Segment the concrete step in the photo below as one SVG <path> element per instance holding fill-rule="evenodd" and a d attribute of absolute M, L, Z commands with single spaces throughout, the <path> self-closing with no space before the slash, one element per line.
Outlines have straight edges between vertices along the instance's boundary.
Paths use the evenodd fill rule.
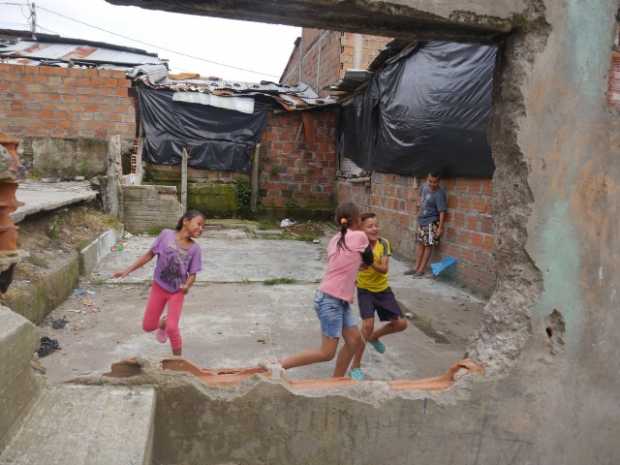
<path fill-rule="evenodd" d="M 18 418 L 25 414 L 37 395 L 39 386 L 34 377 L 31 362 L 34 352 L 38 345 L 38 333 L 36 327 L 25 318 L 5 307 L 0 306 L 0 452 L 8 441 L 9 433 Z"/>
<path fill-rule="evenodd" d="M 151 465 L 156 393 L 153 387 L 89 386 L 65 384 L 46 390 L 33 408 L 21 427 L 0 457 L 0 465 Z"/>

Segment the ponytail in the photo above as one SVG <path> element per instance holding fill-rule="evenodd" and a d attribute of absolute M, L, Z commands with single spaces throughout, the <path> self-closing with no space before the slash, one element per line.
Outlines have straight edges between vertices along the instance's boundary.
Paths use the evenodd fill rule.
<path fill-rule="evenodd" d="M 344 249 L 349 250 L 348 246 L 346 244 L 346 235 L 347 231 L 359 218 L 360 213 L 358 207 L 352 202 L 346 202 L 338 206 L 336 210 L 335 219 L 337 224 L 340 228 L 340 237 L 337 243 L 337 248 L 340 250 Z"/>

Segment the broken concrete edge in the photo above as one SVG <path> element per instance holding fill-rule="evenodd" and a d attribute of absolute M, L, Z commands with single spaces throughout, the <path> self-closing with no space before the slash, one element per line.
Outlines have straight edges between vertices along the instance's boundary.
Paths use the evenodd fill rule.
<path fill-rule="evenodd" d="M 23 316 L 35 324 L 40 324 L 48 314 L 70 296 L 79 283 L 79 252 L 72 252 L 65 258 L 61 260 L 56 268 L 46 271 L 43 276 L 29 283 L 22 282 L 12 285 L 8 292 L 2 295 L 2 303 L 18 314 Z"/>
<path fill-rule="evenodd" d="M 56 210 L 74 204 L 84 202 L 89 202 L 95 200 L 97 196 L 97 192 L 92 192 L 75 194 L 74 198 L 45 203 L 32 205 L 25 205 L 19 208 L 13 213 L 10 216 L 12 221 L 16 223 L 23 221 L 26 217 L 43 212 Z"/>
<path fill-rule="evenodd" d="M 32 356 L 38 344 L 38 330 L 29 320 L 5 307 L 0 305 L 0 361 L 0 412 L 0 452 L 21 428 L 20 420 L 31 411 L 44 384 L 44 379 L 35 372 L 31 367 Z"/>
<path fill-rule="evenodd" d="M 348 378 L 333 378 L 300 380 L 272 379 L 269 373 L 264 368 L 256 367 L 224 369 L 203 369 L 180 357 L 154 361 L 138 358 L 131 358 L 112 364 L 110 372 L 103 374 L 80 377 L 67 381 L 68 383 L 87 384 L 137 385 L 150 384 L 164 387 L 190 383 L 212 398 L 232 399 L 246 395 L 260 385 L 277 385 L 294 395 L 309 397 L 344 396 L 377 406 L 384 402 L 394 398 L 405 398 L 414 400 L 431 399 L 439 404 L 452 405 L 460 400 L 467 399 L 474 383 L 489 381 L 483 378 L 484 368 L 470 359 L 458 361 L 445 373 L 436 377 L 413 380 L 369 381 L 358 382 Z"/>
<path fill-rule="evenodd" d="M 103 233 L 80 251 L 80 272 L 82 276 L 86 276 L 90 274 L 100 261 L 104 258 L 111 252 L 111 248 L 121 239 L 124 233 L 124 228 L 122 225 L 117 229 L 109 229 Z"/>

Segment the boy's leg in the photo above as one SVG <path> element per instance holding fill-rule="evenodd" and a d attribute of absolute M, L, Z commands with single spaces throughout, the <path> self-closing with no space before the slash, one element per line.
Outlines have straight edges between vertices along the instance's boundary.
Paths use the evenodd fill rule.
<path fill-rule="evenodd" d="M 282 368 L 287 369 L 311 364 L 316 363 L 329 361 L 333 359 L 337 349 L 338 343 L 338 338 L 334 338 L 322 335 L 322 340 L 321 347 L 318 349 L 305 351 L 301 353 L 291 356 L 285 358 L 280 361 Z"/>
<path fill-rule="evenodd" d="M 420 266 L 417 271 L 420 273 L 425 273 L 426 270 L 431 257 L 432 250 L 432 246 L 423 246 L 423 250 L 422 255 Z"/>
<path fill-rule="evenodd" d="M 415 273 L 419 273 L 421 268 L 421 266 L 420 266 L 422 262 L 424 250 L 425 249 L 422 243 L 418 242 L 416 244 L 416 260 Z"/>
<path fill-rule="evenodd" d="M 168 304 L 168 314 L 166 322 L 166 332 L 170 340 L 172 350 L 174 355 L 181 355 L 182 349 L 182 340 L 179 329 L 179 322 L 181 315 L 185 294 L 182 292 L 176 292 L 170 296 Z"/>
<path fill-rule="evenodd" d="M 363 339 L 362 343 L 356 352 L 352 364 L 352 368 L 360 368 L 363 355 L 366 346 L 365 341 L 369 340 L 373 332 L 374 328 L 374 316 L 371 318 L 367 318 L 362 321 L 362 325 L 361 332 Z"/>
<path fill-rule="evenodd" d="M 395 333 L 403 331 L 408 327 L 408 323 L 404 318 L 396 317 L 376 331 L 374 331 L 368 340 L 373 341 L 377 340 L 380 338 L 389 334 Z"/>
<path fill-rule="evenodd" d="M 361 336 L 358 327 L 356 325 L 343 328 L 342 333 L 345 342 L 338 355 L 333 375 L 333 377 L 344 377 L 354 356 L 358 349 L 362 344 Z"/>
<path fill-rule="evenodd" d="M 169 294 L 162 289 L 155 283 L 152 283 L 143 319 L 143 330 L 149 332 L 156 330 L 159 325 L 159 320 L 168 299 Z"/>

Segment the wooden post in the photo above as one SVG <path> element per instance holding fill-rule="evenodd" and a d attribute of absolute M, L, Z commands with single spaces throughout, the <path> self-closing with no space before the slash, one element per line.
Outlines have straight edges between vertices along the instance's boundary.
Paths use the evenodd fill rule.
<path fill-rule="evenodd" d="M 139 136 L 137 149 L 136 154 L 136 158 L 135 163 L 136 161 L 135 174 L 135 185 L 141 185 L 143 180 L 143 169 L 142 158 L 144 146 L 144 139 Z"/>
<path fill-rule="evenodd" d="M 259 189 L 259 163 L 260 143 L 255 146 L 253 161 L 252 165 L 251 182 L 251 211 L 256 213 L 257 209 Z"/>
<path fill-rule="evenodd" d="M 187 210 L 187 199 L 188 191 L 187 193 L 188 187 L 187 185 L 188 181 L 188 174 L 187 169 L 189 156 L 187 151 L 184 146 L 182 153 L 182 161 L 181 184 L 181 202 L 184 214 Z"/>

